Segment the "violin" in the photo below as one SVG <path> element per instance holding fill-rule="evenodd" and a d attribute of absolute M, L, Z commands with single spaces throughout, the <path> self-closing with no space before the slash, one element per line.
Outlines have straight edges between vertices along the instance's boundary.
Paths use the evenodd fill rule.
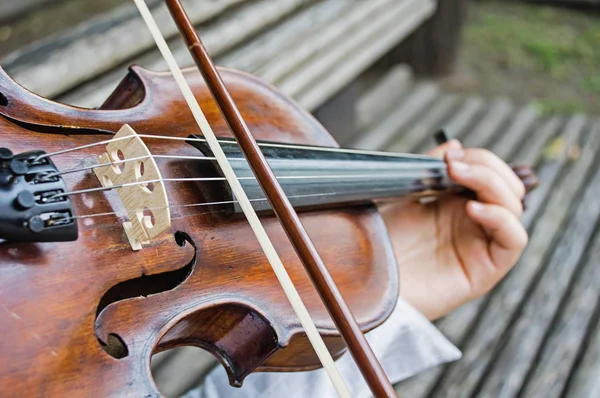
<path fill-rule="evenodd" d="M 214 152 L 185 101 L 172 74 L 133 66 L 99 109 L 82 109 L 50 101 L 20 87 L 0 67 L 0 303 L 3 317 L 0 327 L 0 390 L 3 396 L 137 397 L 160 396 L 150 373 L 150 357 L 156 353 L 187 344 L 211 351 L 225 368 L 232 386 L 241 386 L 246 375 L 259 371 L 296 371 L 320 368 L 321 362 L 243 214 L 240 198 L 232 190 Z M 373 200 L 409 196 L 421 201 L 449 194 L 470 194 L 449 180 L 444 160 L 422 155 L 342 149 L 318 121 L 275 88 L 244 72 L 218 67 L 218 73 L 253 138 L 306 231 L 362 332 L 367 332 L 386 321 L 398 298 L 399 276 L 390 240 Z M 273 210 L 273 205 L 245 152 L 237 143 L 221 104 L 197 68 L 188 68 L 182 72 L 242 187 L 333 358 L 339 358 L 348 347 L 302 261 Z M 523 167 L 516 169 L 522 180 L 532 183 L 532 171 Z"/>

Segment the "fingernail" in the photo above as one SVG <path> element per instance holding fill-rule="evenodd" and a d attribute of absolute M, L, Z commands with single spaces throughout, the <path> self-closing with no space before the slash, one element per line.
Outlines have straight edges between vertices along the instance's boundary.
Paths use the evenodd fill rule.
<path fill-rule="evenodd" d="M 454 147 L 461 148 L 462 150 L 462 144 L 459 140 L 454 138 L 455 139 L 452 139 L 448 142 Z"/>
<path fill-rule="evenodd" d="M 529 192 L 533 190 L 538 186 L 540 182 L 537 176 L 533 175 L 523 179 L 522 181 L 525 187 L 526 192 Z"/>
<path fill-rule="evenodd" d="M 454 161 L 463 159 L 464 155 L 464 151 L 462 149 L 456 148 L 452 148 L 447 151 L 446 156 L 448 160 Z"/>
<path fill-rule="evenodd" d="M 459 173 L 463 173 L 469 170 L 469 166 L 467 163 L 456 161 L 454 161 L 450 163 L 453 171 Z"/>
<path fill-rule="evenodd" d="M 471 201 L 470 204 L 471 210 L 476 213 L 481 214 L 484 212 L 484 206 L 479 202 L 475 201 Z"/>

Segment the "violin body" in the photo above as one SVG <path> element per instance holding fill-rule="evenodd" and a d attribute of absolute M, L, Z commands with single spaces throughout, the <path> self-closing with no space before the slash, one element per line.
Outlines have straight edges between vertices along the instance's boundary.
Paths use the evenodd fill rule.
<path fill-rule="evenodd" d="M 122 209 L 122 205 L 113 191 L 82 194 L 71 198 L 75 215 L 110 213 L 78 220 L 79 238 L 73 242 L 0 243 L 0 360 L 0 390 L 5 397 L 106 396 L 130 397 L 159 396 L 150 372 L 151 354 L 182 345 L 198 346 L 214 354 L 227 370 L 232 385 L 239 386 L 252 371 L 288 371 L 313 369 L 321 366 L 247 221 L 212 208 L 173 208 L 171 227 L 141 250 L 133 252 L 123 230 L 121 217 L 111 213 Z M 37 149 L 50 153 L 109 139 L 126 123 L 139 134 L 179 137 L 201 134 L 171 75 L 134 67 L 100 109 L 83 109 L 63 105 L 41 98 L 17 85 L 0 69 L 0 145 L 16 154 Z M 380 215 L 372 203 L 301 212 L 299 216 L 363 331 L 374 329 L 390 315 L 398 296 L 398 272 L 390 240 Z M 313 117 L 272 87 L 247 74 L 229 69 L 219 70 L 248 127 L 257 140 L 336 147 L 336 142 Z M 345 352 L 344 343 L 275 216 L 263 215 L 263 223 L 326 344 L 336 359 Z M 175 157 L 197 156 L 200 152 L 187 142 L 147 138 L 143 139 L 153 154 L 173 155 L 172 159 L 162 159 L 159 164 L 165 179 L 195 176 L 199 163 Z M 187 69 L 184 74 L 217 136 L 232 137 L 230 132 L 202 78 L 195 69 Z M 186 181 L 167 186 L 170 203 L 195 203 L 211 200 L 211 185 L 202 182 Z M 94 146 L 52 157 L 58 171 L 94 164 L 105 147 Z M 67 188 L 80 191 L 100 185 L 93 171 L 62 175 Z"/>

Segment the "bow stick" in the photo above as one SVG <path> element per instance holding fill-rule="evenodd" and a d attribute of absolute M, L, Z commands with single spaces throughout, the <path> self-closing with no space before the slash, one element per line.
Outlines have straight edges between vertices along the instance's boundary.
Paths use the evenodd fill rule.
<path fill-rule="evenodd" d="M 351 312 L 334 282 L 290 203 L 236 107 L 212 61 L 209 57 L 183 7 L 178 0 L 166 0 L 167 5 L 188 45 L 190 51 L 211 92 L 266 195 L 274 211 L 309 275 L 371 390 L 376 397 L 391 397 L 396 396 L 395 392 Z M 292 283 L 283 266 L 225 156 L 181 72 L 144 1 L 134 0 L 181 89 L 222 170 L 226 176 L 266 254 L 289 298 L 291 291 L 298 295 L 293 285 L 286 287 L 287 282 Z M 311 342 L 340 395 L 344 396 L 348 394 L 347 389 L 339 385 L 341 377 L 332 363 L 331 357 L 325 348 L 325 353 L 319 351 L 325 347 L 320 336 L 314 336 L 316 329 L 309 316 L 307 321 L 301 315 L 308 315 L 306 308 L 290 299 L 292 305 L 298 314 Z"/>
<path fill-rule="evenodd" d="M 295 250 L 301 260 L 318 292 L 368 385 L 376 397 L 395 397 L 396 393 L 371 348 L 352 313 L 347 305 L 305 229 L 243 119 L 216 68 L 179 0 L 166 0 L 167 5 L 181 33 L 196 64 L 203 76 L 223 116 L 238 142 L 241 149 Z"/>

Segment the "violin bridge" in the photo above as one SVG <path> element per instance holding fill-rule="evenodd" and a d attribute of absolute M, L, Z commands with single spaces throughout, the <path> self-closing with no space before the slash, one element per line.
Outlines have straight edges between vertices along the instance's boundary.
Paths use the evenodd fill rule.
<path fill-rule="evenodd" d="M 156 163 L 144 142 L 129 125 L 124 125 L 106 147 L 107 151 L 99 157 L 99 164 L 116 163 L 94 169 L 96 175 L 103 186 L 108 187 L 114 186 L 126 210 L 129 221 L 122 224 L 132 249 L 136 251 L 141 249 L 143 244 L 149 244 L 151 239 L 157 236 L 170 227 L 171 223 L 168 200 L 162 177 Z"/>

